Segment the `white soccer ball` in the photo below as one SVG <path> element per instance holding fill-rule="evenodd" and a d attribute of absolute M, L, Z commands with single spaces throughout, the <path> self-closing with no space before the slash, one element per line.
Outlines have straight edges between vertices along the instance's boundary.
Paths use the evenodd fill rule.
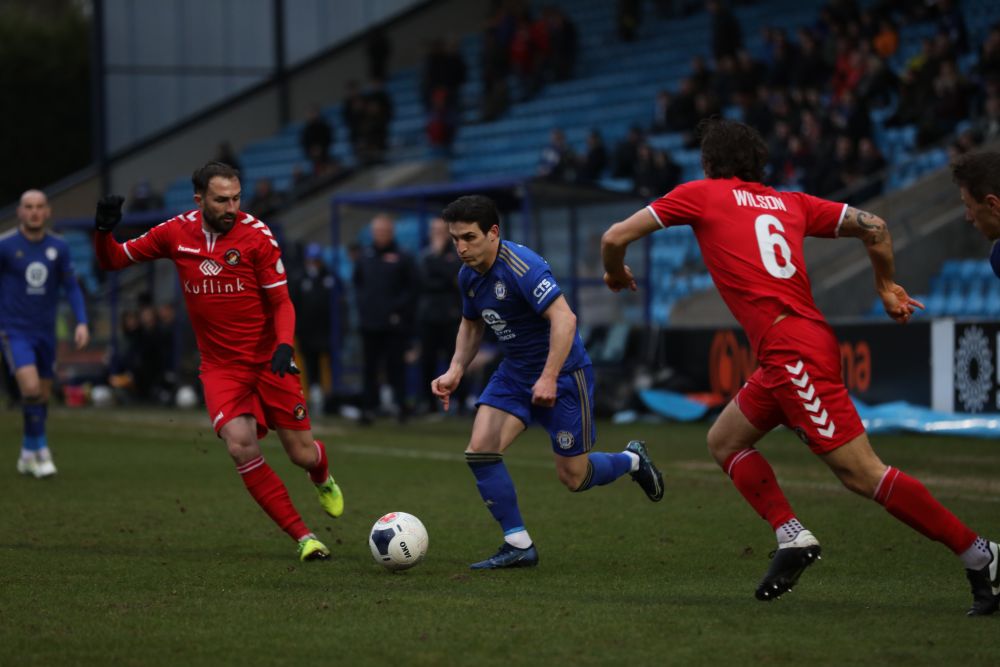
<path fill-rule="evenodd" d="M 183 386 L 178 389 L 175 399 L 177 408 L 188 409 L 197 407 L 198 401 L 198 396 L 195 390 L 190 386 Z"/>
<path fill-rule="evenodd" d="M 91 400 L 94 407 L 99 408 L 105 408 L 112 407 L 114 403 L 114 398 L 111 388 L 105 385 L 95 385 L 91 391 Z"/>
<path fill-rule="evenodd" d="M 415 516 L 401 512 L 390 512 L 379 519 L 372 528 L 369 539 L 369 544 L 374 560 L 390 571 L 406 570 L 420 563 L 426 554 L 428 546 L 428 534 L 422 523 Z"/>

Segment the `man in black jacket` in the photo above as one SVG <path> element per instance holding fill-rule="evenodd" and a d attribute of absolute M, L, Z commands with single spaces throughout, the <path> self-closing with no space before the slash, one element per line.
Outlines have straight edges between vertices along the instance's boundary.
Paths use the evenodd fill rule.
<path fill-rule="evenodd" d="M 735 58 L 742 46 L 742 30 L 738 20 L 728 7 L 722 4 L 721 0 L 709 0 L 706 7 L 713 16 L 712 37 L 713 54 L 717 63 L 725 56 L 731 56 Z"/>
<path fill-rule="evenodd" d="M 304 363 L 310 394 L 310 403 L 316 403 L 315 392 L 322 392 L 321 356 L 330 352 L 331 293 L 335 280 L 324 265 L 321 247 L 316 243 L 310 243 L 304 251 L 304 270 L 289 282 L 289 290 L 296 314 L 296 336 Z"/>
<path fill-rule="evenodd" d="M 457 254 L 450 237 L 447 224 L 439 217 L 431 222 L 429 231 L 430 243 L 423 253 L 421 265 L 421 296 L 418 322 L 420 327 L 424 394 L 432 410 L 440 404 L 431 390 L 431 380 L 441 375 L 438 365 L 443 360 L 447 366 L 454 354 L 456 337 L 462 318 L 462 299 L 458 286 L 457 277 L 463 263 Z M 455 394 L 459 410 L 463 409 L 467 390 L 463 382 Z"/>
<path fill-rule="evenodd" d="M 419 275 L 413 258 L 395 243 L 393 220 L 386 215 L 379 215 L 371 223 L 373 246 L 363 250 L 355 265 L 353 280 L 356 294 L 364 358 L 363 413 L 362 423 L 369 423 L 378 404 L 378 368 L 382 359 L 399 411 L 398 416 L 401 421 L 405 419 L 408 411 L 405 403 L 406 389 L 406 372 L 404 355 L 414 322 L 414 307 L 418 293 Z"/>

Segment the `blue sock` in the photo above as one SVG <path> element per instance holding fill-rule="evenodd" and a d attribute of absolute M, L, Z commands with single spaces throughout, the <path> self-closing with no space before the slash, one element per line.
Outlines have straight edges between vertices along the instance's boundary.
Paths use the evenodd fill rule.
<path fill-rule="evenodd" d="M 611 454 L 600 452 L 590 452 L 589 457 L 589 467 L 587 475 L 580 487 L 575 491 L 584 491 L 596 486 L 603 486 L 611 483 L 631 470 L 632 458 L 626 453 Z"/>
<path fill-rule="evenodd" d="M 45 408 L 40 404 L 26 404 L 22 405 L 24 429 L 24 435 L 29 437 L 36 438 L 45 434 Z"/>
<path fill-rule="evenodd" d="M 466 459 L 477 480 L 477 487 L 490 512 L 500 525 L 506 535 L 525 530 L 517 503 L 516 492 L 511 478 L 503 462 L 501 453 L 488 453 L 466 452 Z"/>

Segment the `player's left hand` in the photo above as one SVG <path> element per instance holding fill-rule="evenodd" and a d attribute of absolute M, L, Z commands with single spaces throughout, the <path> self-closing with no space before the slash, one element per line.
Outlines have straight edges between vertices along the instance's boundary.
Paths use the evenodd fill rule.
<path fill-rule="evenodd" d="M 542 375 L 532 388 L 533 397 L 532 398 L 532 404 L 541 407 L 553 407 L 556 399 L 557 385 L 557 379 Z"/>
<path fill-rule="evenodd" d="M 300 371 L 295 364 L 294 359 L 294 348 L 288 344 L 283 343 L 278 345 L 272 357 L 270 364 L 270 368 L 271 372 L 279 375 L 284 378 L 286 373 L 293 375 L 299 375 Z"/>
<path fill-rule="evenodd" d="M 605 273 L 604 280 L 607 285 L 613 292 L 617 293 L 625 289 L 630 289 L 635 292 L 637 289 L 633 274 L 628 266 L 623 266 L 621 271 L 613 274 Z"/>
<path fill-rule="evenodd" d="M 76 325 L 74 336 L 74 340 L 77 350 L 83 349 L 89 343 L 89 330 L 87 325 L 81 323 Z"/>
<path fill-rule="evenodd" d="M 917 308 L 924 309 L 923 304 L 909 297 L 904 289 L 900 286 L 894 284 L 887 292 L 880 292 L 880 297 L 886 312 L 892 319 L 902 324 L 906 324 Z"/>

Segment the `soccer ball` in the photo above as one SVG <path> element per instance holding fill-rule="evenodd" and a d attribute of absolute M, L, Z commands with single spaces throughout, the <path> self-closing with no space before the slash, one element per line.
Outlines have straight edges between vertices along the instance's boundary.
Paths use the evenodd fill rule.
<path fill-rule="evenodd" d="M 380 518 L 373 527 L 369 539 L 369 544 L 374 560 L 390 571 L 406 570 L 420 563 L 426 554 L 428 546 L 428 534 L 421 521 L 412 515 L 400 512 L 391 512 Z"/>
<path fill-rule="evenodd" d="M 177 392 L 175 399 L 178 408 L 189 409 L 197 407 L 198 400 L 198 396 L 194 389 L 190 386 L 182 386 Z"/>

